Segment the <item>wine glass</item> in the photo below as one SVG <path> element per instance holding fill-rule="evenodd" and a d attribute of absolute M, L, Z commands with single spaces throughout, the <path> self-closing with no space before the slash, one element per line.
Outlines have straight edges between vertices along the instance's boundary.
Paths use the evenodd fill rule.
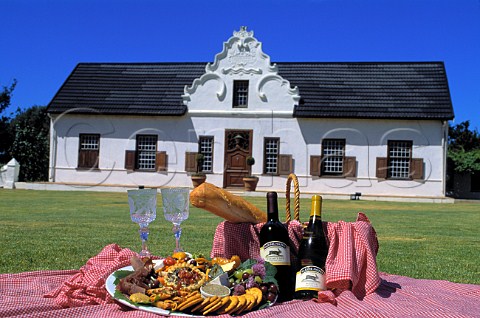
<path fill-rule="evenodd" d="M 182 231 L 181 226 L 181 222 L 188 219 L 189 213 L 189 188 L 163 188 L 161 190 L 164 214 L 166 220 L 173 223 L 173 228 L 172 230 L 174 234 L 176 242 L 174 252 L 179 252 L 183 251 L 180 245 L 180 239 Z"/>
<path fill-rule="evenodd" d="M 139 254 L 140 257 L 150 257 L 151 255 L 150 251 L 148 250 L 147 243 L 149 233 L 148 224 L 155 220 L 156 216 L 157 193 L 157 189 L 145 189 L 141 188 L 137 190 L 128 190 L 128 198 L 130 209 L 130 214 L 132 221 L 140 225 L 139 233 L 142 244 L 142 248 Z"/>

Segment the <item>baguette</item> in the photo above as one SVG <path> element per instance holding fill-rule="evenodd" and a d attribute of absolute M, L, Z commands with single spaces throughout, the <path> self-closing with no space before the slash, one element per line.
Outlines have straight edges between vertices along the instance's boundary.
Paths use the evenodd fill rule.
<path fill-rule="evenodd" d="M 206 182 L 204 182 L 193 190 L 190 194 L 190 201 L 193 206 L 204 209 L 233 223 L 257 223 L 266 222 L 267 218 L 266 213 L 244 199 L 214 185 Z"/>

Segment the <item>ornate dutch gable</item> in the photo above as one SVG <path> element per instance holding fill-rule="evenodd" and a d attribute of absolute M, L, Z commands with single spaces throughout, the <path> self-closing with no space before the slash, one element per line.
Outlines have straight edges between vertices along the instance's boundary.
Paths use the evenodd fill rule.
<path fill-rule="evenodd" d="M 199 88 L 210 81 L 214 81 L 218 82 L 215 92 L 218 102 L 222 102 L 225 98 L 228 90 L 228 83 L 235 79 L 247 79 L 252 82 L 259 102 L 268 102 L 268 94 L 265 89 L 267 83 L 274 82 L 275 90 L 283 95 L 289 96 L 289 100 L 283 101 L 292 108 L 300 99 L 298 87 L 291 87 L 289 81 L 281 77 L 278 73 L 278 69 L 276 65 L 271 63 L 269 56 L 262 51 L 262 44 L 253 35 L 253 31 L 247 31 L 247 27 L 241 27 L 239 31 L 234 31 L 232 37 L 223 43 L 223 48 L 221 52 L 216 55 L 213 63 L 206 63 L 205 72 L 201 77 L 194 80 L 191 86 L 185 86 L 183 98 L 184 104 L 188 105 L 192 98 Z"/>

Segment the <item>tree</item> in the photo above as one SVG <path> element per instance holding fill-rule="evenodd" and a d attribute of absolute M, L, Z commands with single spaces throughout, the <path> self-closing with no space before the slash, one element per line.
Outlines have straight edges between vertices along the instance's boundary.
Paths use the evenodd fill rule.
<path fill-rule="evenodd" d="M 450 160 L 453 164 L 453 168 L 455 172 L 464 173 L 471 173 L 480 172 L 480 149 L 475 149 L 467 152 L 463 150 L 455 151 L 449 151 L 448 155 Z"/>
<path fill-rule="evenodd" d="M 2 92 L 0 92 L 0 114 L 2 114 L 5 110 L 10 105 L 12 94 L 17 82 L 15 79 L 9 88 L 4 86 Z"/>
<path fill-rule="evenodd" d="M 450 166 L 449 169 L 450 172 L 467 173 L 471 173 L 480 172 L 480 135 L 477 130 L 470 130 L 470 121 L 465 121 L 450 128 L 448 142 L 449 140 L 448 158 Z"/>
<path fill-rule="evenodd" d="M 11 155 L 21 164 L 20 168 L 19 181 L 46 181 L 48 177 L 49 149 L 49 119 L 46 111 L 46 107 L 40 106 L 34 106 L 23 111 L 17 111 L 16 117 L 10 121 L 10 126 L 11 134 L 14 138 L 10 151 Z"/>
<path fill-rule="evenodd" d="M 12 141 L 12 137 L 9 130 L 10 124 L 10 118 L 2 113 L 10 106 L 12 94 L 17 82 L 15 79 L 9 88 L 4 86 L 0 94 L 0 165 L 6 163 L 10 158 L 8 151 L 11 146 Z"/>
<path fill-rule="evenodd" d="M 7 118 L 2 117 L 1 119 L 0 117 L 0 166 L 1 166 L 9 161 L 8 149 L 10 148 L 11 138 L 9 135 L 9 126 Z"/>
<path fill-rule="evenodd" d="M 449 131 L 449 149 L 456 151 L 460 150 L 469 151 L 475 149 L 480 149 L 480 135 L 477 130 L 470 130 L 470 123 L 468 120 L 454 126 L 450 126 Z"/>

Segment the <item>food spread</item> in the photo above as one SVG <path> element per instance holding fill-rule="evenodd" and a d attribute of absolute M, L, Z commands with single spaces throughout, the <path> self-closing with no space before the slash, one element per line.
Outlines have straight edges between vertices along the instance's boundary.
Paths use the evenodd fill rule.
<path fill-rule="evenodd" d="M 235 315 L 267 306 L 275 302 L 278 290 L 272 279 L 272 270 L 273 266 L 261 260 L 248 260 L 242 263 L 237 255 L 230 258 L 217 258 L 210 260 L 203 257 L 190 257 L 184 253 L 175 254 L 164 259 L 160 266 L 156 268 L 153 261 L 149 259 L 141 260 L 135 257 L 131 260 L 134 271 L 114 273 L 117 278 L 115 296 L 118 298 L 122 296 L 133 304 L 149 305 L 175 312 L 207 315 L 230 314 Z M 228 275 L 227 286 L 216 285 L 219 275 Z M 223 289 L 226 294 L 216 290 Z M 207 292 L 203 292 L 204 287 Z"/>

